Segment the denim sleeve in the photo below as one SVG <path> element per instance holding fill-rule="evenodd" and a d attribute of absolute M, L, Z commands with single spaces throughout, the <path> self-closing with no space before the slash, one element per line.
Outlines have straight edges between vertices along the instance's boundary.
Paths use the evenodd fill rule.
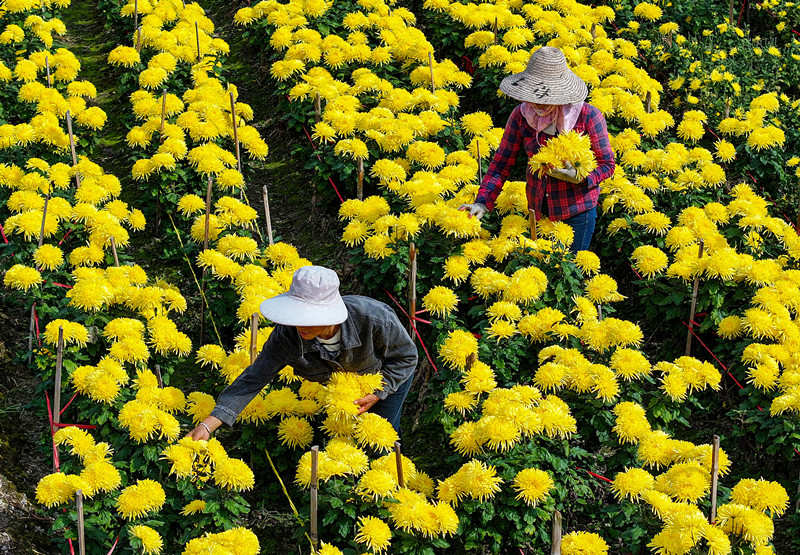
<path fill-rule="evenodd" d="M 277 374 L 287 363 L 283 357 L 279 356 L 280 350 L 277 346 L 280 334 L 276 328 L 270 336 L 254 362 L 249 366 L 221 393 L 211 414 L 229 426 L 233 425 L 237 417 L 264 387 L 272 381 Z"/>
<path fill-rule="evenodd" d="M 403 383 L 411 377 L 417 365 L 418 359 L 418 352 L 416 347 L 405 329 L 393 311 L 387 307 L 389 316 L 384 325 L 377 325 L 373 327 L 373 342 L 376 353 L 383 359 L 381 372 L 383 377 L 384 389 L 375 393 L 380 399 L 384 399 L 389 395 L 395 393 Z"/>

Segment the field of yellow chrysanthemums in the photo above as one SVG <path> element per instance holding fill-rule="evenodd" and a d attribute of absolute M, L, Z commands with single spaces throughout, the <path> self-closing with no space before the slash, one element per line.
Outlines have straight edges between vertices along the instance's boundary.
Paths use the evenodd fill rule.
<path fill-rule="evenodd" d="M 268 64 L 270 99 L 296 138 L 294 162 L 320 178 L 296 187 L 325 199 L 341 223 L 341 241 L 368 294 L 394 305 L 410 324 L 423 360 L 405 410 L 402 456 L 392 451 L 399 436 L 388 422 L 370 413 L 358 416 L 351 401 L 380 387 L 380 377 L 337 374 L 327 385 L 304 381 L 288 367 L 246 407 L 235 428 L 205 442 L 182 437 L 213 410 L 215 396 L 246 368 L 273 328 L 257 311 L 262 300 L 286 291 L 309 246 L 272 242 L 257 195 L 247 194 L 270 150 L 259 131 L 262 116 L 241 98 L 226 62 L 231 50 L 200 3 L 177 0 L 102 1 L 97 16 L 120 40 L 105 58 L 116 84 L 128 166 L 121 176 L 105 172 L 93 154 L 108 115 L 92 102 L 102 91 L 81 76 L 81 61 L 67 47 L 69 0 L 1 0 L 0 5 L 0 261 L 6 300 L 31 315 L 29 350 L 18 357 L 48 393 L 48 400 L 30 400 L 43 419 L 52 418 L 55 471 L 31 486 L 41 511 L 53 519 L 53 553 L 76 549 L 76 492 L 82 492 L 88 553 L 252 555 L 264 551 L 269 532 L 246 524 L 252 508 L 280 511 L 297 524 L 293 544 L 308 554 L 312 445 L 319 445 L 319 554 L 550 553 L 553 512 L 564 514 L 561 554 L 768 554 L 800 551 L 797 474 L 800 457 L 800 238 L 797 227 L 800 198 L 799 12 L 793 2 L 691 4 L 614 2 L 598 6 L 564 0 L 486 2 L 427 0 L 406 5 L 386 0 L 263 0 L 231 12 L 238 45 Z M 514 103 L 496 90 L 501 78 L 524 68 L 532 49 L 556 45 L 589 88 L 588 100 L 605 115 L 617 161 L 615 175 L 603 183 L 593 249 L 571 254 L 572 228 L 544 218 L 531 228 L 521 170 L 506 183 L 493 212 L 478 221 L 457 208 L 472 201 Z M 585 175 L 595 163 L 585 137 L 572 132 L 553 141 L 531 161 L 532 170 L 569 161 Z M 136 247 L 156 239 L 166 247 L 156 262 Z M 206 304 L 201 335 L 186 309 Z M 56 375 L 66 403 L 53 415 Z M 420 301 L 415 311 L 407 304 L 412 284 Z"/>

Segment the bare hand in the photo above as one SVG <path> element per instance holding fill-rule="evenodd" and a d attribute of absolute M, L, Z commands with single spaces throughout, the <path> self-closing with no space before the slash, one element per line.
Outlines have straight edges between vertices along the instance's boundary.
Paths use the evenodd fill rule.
<path fill-rule="evenodd" d="M 198 441 L 203 440 L 207 441 L 211 438 L 211 433 L 221 426 L 222 421 L 217 418 L 209 415 L 202 423 L 197 425 L 193 430 L 188 433 L 185 437 Z"/>
<path fill-rule="evenodd" d="M 480 203 L 475 203 L 471 204 L 462 204 L 459 208 L 460 211 L 469 211 L 468 217 L 470 218 L 475 217 L 480 220 L 488 210 L 486 206 Z"/>
<path fill-rule="evenodd" d="M 359 406 L 358 414 L 362 414 L 368 410 L 376 403 L 380 400 L 375 394 L 369 394 L 364 397 L 360 399 L 355 400 L 354 403 Z"/>

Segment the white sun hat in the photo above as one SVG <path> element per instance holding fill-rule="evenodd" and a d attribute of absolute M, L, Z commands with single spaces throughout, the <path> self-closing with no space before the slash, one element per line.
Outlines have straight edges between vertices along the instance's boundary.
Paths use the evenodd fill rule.
<path fill-rule="evenodd" d="M 544 46 L 532 54 L 524 71 L 506 77 L 500 84 L 500 90 L 507 95 L 519 101 L 550 105 L 560 105 L 573 104 L 584 100 L 588 93 L 588 89 L 584 81 L 568 68 L 565 56 L 559 48 Z"/>
<path fill-rule="evenodd" d="M 339 292 L 339 280 L 335 271 L 321 266 L 304 266 L 295 271 L 289 291 L 264 301 L 260 305 L 260 311 L 268 319 L 279 324 L 294 326 L 327 326 L 343 323 L 349 315 Z"/>

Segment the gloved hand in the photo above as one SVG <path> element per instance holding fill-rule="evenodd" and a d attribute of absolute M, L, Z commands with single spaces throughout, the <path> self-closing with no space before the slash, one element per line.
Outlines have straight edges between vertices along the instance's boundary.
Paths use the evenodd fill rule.
<path fill-rule="evenodd" d="M 469 217 L 475 217 L 480 220 L 483 216 L 488 210 L 484 204 L 480 203 L 475 203 L 471 204 L 463 204 L 458 208 L 463 211 L 469 211 Z"/>
<path fill-rule="evenodd" d="M 576 184 L 584 180 L 582 180 L 577 178 L 577 170 L 567 161 L 564 168 L 554 168 L 547 172 L 547 175 L 554 178 Z"/>

